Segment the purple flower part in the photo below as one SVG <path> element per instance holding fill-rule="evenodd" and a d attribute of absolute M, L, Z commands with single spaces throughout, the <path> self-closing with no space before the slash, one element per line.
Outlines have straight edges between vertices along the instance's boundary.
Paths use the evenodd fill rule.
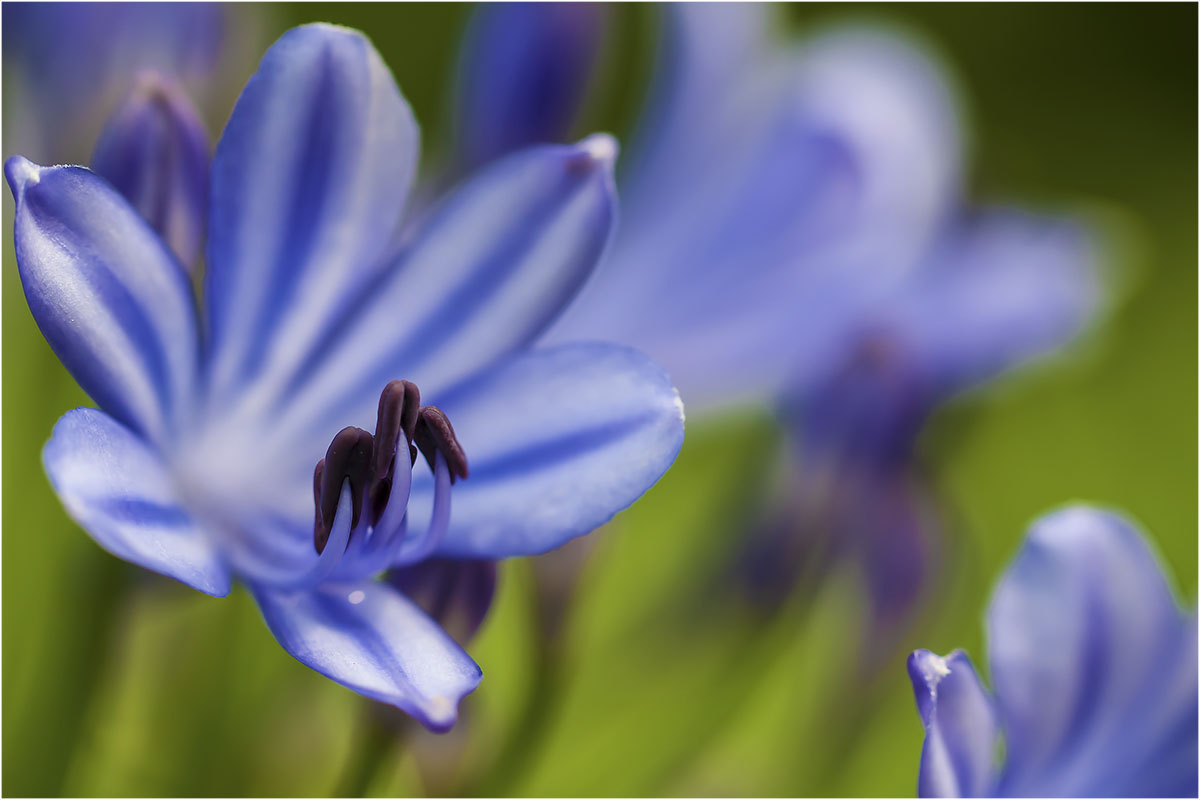
<path fill-rule="evenodd" d="M 1029 796 L 1194 796 L 1197 791 L 1197 627 L 1194 613 L 1181 611 L 1144 536 L 1118 515 L 1087 507 L 1073 507 L 1048 515 L 1034 524 L 1022 549 L 996 588 L 988 614 L 989 655 L 997 720 L 1005 738 L 1006 760 L 994 783 L 976 784 L 978 762 L 960 759 L 942 763 L 923 756 L 920 780 L 923 794 L 941 796 L 980 795 Z M 994 722 L 971 714 L 961 698 L 928 696 L 928 682 L 912 674 L 918 705 L 927 725 L 926 754 L 937 749 L 936 735 L 951 750 L 975 749 L 972 743 L 991 735 Z M 953 731 L 928 728 L 931 707 L 937 715 L 966 721 Z"/>
<path fill-rule="evenodd" d="M 167 78 L 153 73 L 142 73 L 134 89 L 108 122 L 97 143 L 91 162 L 92 169 L 111 183 L 170 246 L 186 269 L 194 269 L 199 257 L 208 201 L 209 139 L 199 115 L 185 94 Z"/>
<path fill-rule="evenodd" d="M 547 550 L 587 532 L 638 498 L 670 466 L 683 441 L 682 405 L 662 369 L 633 351 L 600 343 L 530 350 L 528 346 L 576 292 L 604 250 L 616 217 L 611 169 L 617 148 L 607 137 L 519 152 L 463 182 L 423 221 L 398 257 L 389 248 L 416 164 L 417 131 L 407 104 L 372 45 L 357 31 L 313 24 L 289 31 L 269 50 L 236 106 L 213 157 L 202 328 L 190 280 L 157 232 L 108 182 L 82 167 L 40 167 L 17 155 L 4 168 L 16 202 L 15 233 L 18 269 L 33 317 L 62 361 L 101 408 L 70 411 L 56 427 L 42 458 L 49 478 L 70 514 L 110 553 L 215 595 L 226 594 L 235 578 L 248 584 L 279 643 L 299 661 L 367 697 L 394 704 L 439 732 L 454 724 L 459 702 L 482 678 L 478 668 L 453 639 L 409 599 L 374 576 L 447 552 L 487 560 Z"/>
<path fill-rule="evenodd" d="M 931 413 L 954 394 L 1061 347 L 1078 335 L 1100 308 L 1095 245 L 1081 225 L 1013 212 L 992 212 L 954 224 L 903 284 L 862 313 L 846 337 L 846 346 L 832 354 L 820 368 L 798 376 L 782 410 L 805 451 L 884 469 L 896 468 L 912 460 L 916 437 Z"/>
<path fill-rule="evenodd" d="M 577 118 L 599 51 L 607 14 L 605 7 L 591 3 L 498 3 L 481 5 L 472 18 L 464 40 L 458 72 L 456 136 L 458 169 L 470 170 L 530 144 L 565 142 Z"/>
<path fill-rule="evenodd" d="M 388 571 L 386 580 L 418 605 L 444 628 L 458 642 L 464 644 L 471 640 L 482 624 L 491 606 L 495 592 L 497 576 L 496 562 L 487 560 L 429 559 L 412 566 Z"/>
<path fill-rule="evenodd" d="M 112 92 L 125 93 L 138 72 L 150 70 L 179 79 L 202 78 L 216 67 L 226 44 L 229 10 L 218 3 L 61 3 L 37 2 L 8 5 L 3 10 L 3 46 L 5 67 L 22 82 L 22 116 L 35 116 L 29 144 L 44 150 L 37 157 L 61 158 L 66 138 L 75 135 L 81 122 L 102 111 L 97 105 L 115 99 Z"/>

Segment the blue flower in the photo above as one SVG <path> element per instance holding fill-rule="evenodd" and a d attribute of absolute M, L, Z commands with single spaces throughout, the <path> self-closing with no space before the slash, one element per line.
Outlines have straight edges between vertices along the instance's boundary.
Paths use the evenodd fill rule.
<path fill-rule="evenodd" d="M 1022 549 L 994 591 L 988 615 L 988 649 L 994 696 L 985 691 L 968 657 L 958 650 L 943 658 L 921 649 L 909 656 L 908 669 L 926 734 L 919 777 L 920 796 L 1195 796 L 1197 792 L 1197 629 L 1195 615 L 1180 610 L 1145 538 L 1121 516 L 1091 508 L 1075 507 L 1050 514 L 1034 524 Z M 1001 740 L 1005 754 L 1002 767 L 997 760 Z"/>
<path fill-rule="evenodd" d="M 459 645 L 391 584 L 373 579 L 385 570 L 437 559 L 487 560 L 545 552 L 590 531 L 633 502 L 668 468 L 683 441 L 682 405 L 663 370 L 628 348 L 598 343 L 528 349 L 587 277 L 608 242 L 616 211 L 611 171 L 616 145 L 603 135 L 575 145 L 530 148 L 507 157 L 467 180 L 430 210 L 397 257 L 389 255 L 417 162 L 418 132 L 407 104 L 372 45 L 359 33 L 325 24 L 292 29 L 269 49 L 231 114 L 212 161 L 203 304 L 198 310 L 189 276 L 163 240 L 108 183 L 82 167 L 40 167 L 17 155 L 5 169 L 17 203 L 15 233 L 18 267 L 31 313 L 57 355 L 101 409 L 72 410 L 58 422 L 42 456 L 46 472 L 69 513 L 107 551 L 212 595 L 227 595 L 235 578 L 249 586 L 273 635 L 298 660 L 363 695 L 396 705 L 438 731 L 454 724 L 459 700 L 479 683 L 480 671 Z"/>
<path fill-rule="evenodd" d="M 968 210 L 962 196 L 963 148 L 952 97 L 936 65 L 919 49 L 892 34 L 854 29 L 826 32 L 794 48 L 782 48 L 769 38 L 769 4 L 674 4 L 664 10 L 660 56 L 646 109 L 621 175 L 623 222 L 609 257 L 545 340 L 605 338 L 642 349 L 668 368 L 692 412 L 751 403 L 777 406 L 799 455 L 786 526 L 833 538 L 829 550 L 856 554 L 865 564 L 878 613 L 894 618 L 910 606 L 929 569 L 930 520 L 914 448 L 925 419 L 949 397 L 1064 344 L 1079 332 L 1098 306 L 1095 252 L 1088 231 L 1076 222 L 1007 209 Z M 536 131 L 508 110 L 556 101 L 563 93 L 544 91 L 535 76 L 568 27 L 559 12 L 528 24 L 532 10 L 499 5 L 479 13 L 472 41 L 485 39 L 479 28 L 488 24 L 497 39 L 519 22 L 528 40 L 518 59 L 499 46 L 475 49 L 464 61 L 459 118 L 474 120 L 472 134 L 511 143 L 521 131 L 551 139 L 563 134 L 559 113 L 543 113 Z M 576 47 L 566 74 L 578 74 Z"/>

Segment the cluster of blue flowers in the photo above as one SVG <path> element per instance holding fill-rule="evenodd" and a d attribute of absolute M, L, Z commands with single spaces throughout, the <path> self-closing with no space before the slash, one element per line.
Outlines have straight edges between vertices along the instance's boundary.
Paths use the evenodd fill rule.
<path fill-rule="evenodd" d="M 69 513 L 106 551 L 216 597 L 244 582 L 280 644 L 298 660 L 362 695 L 398 706 L 433 730 L 448 730 L 482 673 L 463 649 L 491 604 L 497 559 L 542 553 L 595 529 L 644 494 L 670 467 L 684 440 L 684 411 L 713 416 L 748 403 L 775 409 L 796 454 L 788 502 L 768 511 L 773 533 L 738 531 L 785 582 L 790 556 L 823 537 L 822 552 L 860 565 L 879 630 L 899 627 L 928 582 L 939 536 L 914 445 L 928 417 L 949 398 L 1072 341 L 1103 306 L 1094 236 L 1082 222 L 1010 209 L 973 209 L 964 198 L 961 132 L 940 70 L 915 45 L 879 31 L 841 30 L 795 45 L 772 42 L 769 5 L 680 4 L 667 8 L 646 112 L 616 178 L 617 141 L 602 132 L 565 145 L 584 104 L 605 31 L 602 7 L 501 4 L 481 8 L 470 24 L 455 87 L 457 125 L 451 157 L 427 183 L 454 187 L 406 213 L 420 155 L 416 121 L 387 67 L 363 34 L 322 23 L 290 30 L 270 48 L 245 87 L 215 148 L 169 68 L 138 76 L 97 142 L 90 169 L 7 159 L 18 267 L 31 314 L 57 355 L 99 408 L 68 411 L 42 454 L 47 475 Z M 918 786 L 922 796 L 1196 794 L 1196 617 L 1180 610 L 1142 534 L 1113 513 L 1077 507 L 1041 519 L 995 592 L 989 615 L 990 694 L 963 653 L 913 652 L 908 666 L 926 736 Z"/>

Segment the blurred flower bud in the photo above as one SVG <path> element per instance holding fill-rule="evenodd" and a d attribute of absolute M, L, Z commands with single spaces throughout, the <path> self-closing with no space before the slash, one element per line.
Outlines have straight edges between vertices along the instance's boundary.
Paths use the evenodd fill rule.
<path fill-rule="evenodd" d="M 459 169 L 470 169 L 526 145 L 564 141 L 569 137 L 598 54 L 605 18 L 603 6 L 587 3 L 551 4 L 501 3 L 481 5 L 468 30 L 458 77 L 457 130 Z"/>
<path fill-rule="evenodd" d="M 151 225 L 169 245 L 186 269 L 193 270 L 198 259 L 204 231 L 208 192 L 209 140 L 200 117 L 186 96 L 167 79 L 154 73 L 143 73 L 131 93 L 110 119 L 100 137 L 92 158 L 92 169 L 109 181 Z"/>
<path fill-rule="evenodd" d="M 494 561 L 471 560 L 430 559 L 407 567 L 390 570 L 385 579 L 426 611 L 461 645 L 465 645 L 479 629 L 491 605 L 496 585 L 496 565 Z"/>

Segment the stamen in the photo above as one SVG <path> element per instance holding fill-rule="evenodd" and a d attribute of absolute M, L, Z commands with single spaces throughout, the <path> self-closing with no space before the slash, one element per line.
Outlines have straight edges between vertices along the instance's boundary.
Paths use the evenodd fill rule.
<path fill-rule="evenodd" d="M 446 415 L 436 407 L 421 407 L 419 389 L 410 381 L 396 380 L 386 385 L 380 396 L 375 435 L 350 426 L 337 433 L 324 458 L 314 469 L 314 546 L 321 555 L 328 544 L 346 481 L 352 505 L 349 539 L 339 534 L 339 542 L 346 538 L 347 567 L 353 562 L 374 561 L 374 555 L 405 548 L 406 508 L 411 477 L 406 472 L 401 480 L 396 479 L 396 456 L 402 437 L 408 448 L 409 468 L 415 464 L 418 447 L 424 454 L 435 476 L 435 511 L 428 534 L 421 537 L 422 542 L 439 540 L 448 524 L 449 487 L 457 478 L 468 478 L 467 458 Z M 367 506 L 366 524 L 359 531 L 364 502 Z"/>
<path fill-rule="evenodd" d="M 369 491 L 372 524 L 378 521 L 388 501 L 394 473 L 394 459 L 399 442 L 399 436 L 402 432 L 409 445 L 410 467 L 415 458 L 415 452 L 411 444 L 420 411 L 420 392 L 415 384 L 404 380 L 393 380 L 386 385 L 380 397 L 374 442 L 373 477 Z"/>
<path fill-rule="evenodd" d="M 451 483 L 459 478 L 466 479 L 468 475 L 468 467 L 466 457 L 445 414 L 438 408 L 430 406 L 421 409 L 420 420 L 421 424 L 417 426 L 415 440 L 417 446 L 425 457 L 431 469 L 435 471 L 435 454 L 440 451 L 445 458 L 451 474 Z"/>
<path fill-rule="evenodd" d="M 372 448 L 372 435 L 359 428 L 346 427 L 336 435 L 328 449 L 323 465 L 317 465 L 320 476 L 319 512 L 314 532 L 314 544 L 318 553 L 323 552 L 331 531 L 343 482 L 349 480 L 353 510 L 351 528 L 356 527 L 360 518 L 364 492 L 370 479 Z"/>

